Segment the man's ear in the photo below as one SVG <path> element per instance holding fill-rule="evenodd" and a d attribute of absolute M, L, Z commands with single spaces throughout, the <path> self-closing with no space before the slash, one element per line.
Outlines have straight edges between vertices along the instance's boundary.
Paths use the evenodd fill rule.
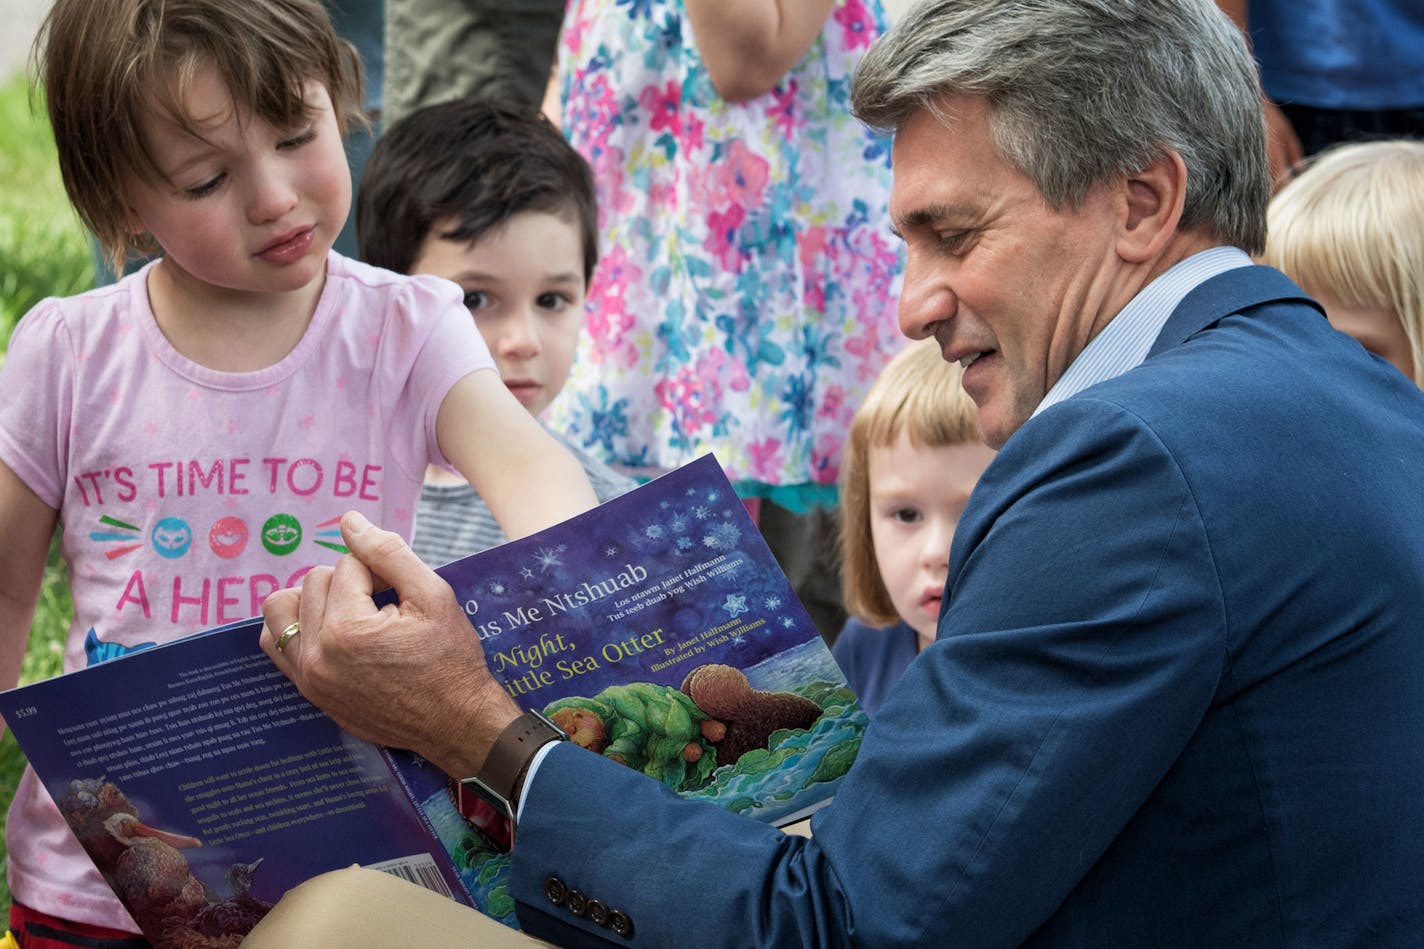
<path fill-rule="evenodd" d="M 1187 186 L 1187 170 L 1181 157 L 1176 151 L 1163 151 L 1149 166 L 1127 176 L 1123 184 L 1123 204 L 1116 245 L 1118 254 L 1125 260 L 1138 263 L 1153 259 L 1162 251 L 1177 232 L 1184 206 Z"/>

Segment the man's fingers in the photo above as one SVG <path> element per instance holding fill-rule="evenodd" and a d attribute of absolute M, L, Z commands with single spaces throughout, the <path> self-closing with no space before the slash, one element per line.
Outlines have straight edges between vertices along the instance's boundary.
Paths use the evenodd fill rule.
<path fill-rule="evenodd" d="M 422 593 L 434 592 L 433 584 L 443 584 L 430 568 L 418 558 L 399 534 L 377 528 L 358 512 L 352 511 L 342 516 L 341 527 L 344 540 L 352 555 L 369 571 L 362 577 L 343 571 L 344 563 L 338 566 L 339 582 L 349 582 L 360 586 L 341 586 L 342 596 L 360 591 L 368 596 L 375 590 L 378 581 L 383 580 L 395 590 L 400 600 L 418 599 Z"/>
<path fill-rule="evenodd" d="M 329 602 L 330 588 L 333 581 L 333 568 L 322 566 L 311 569 L 303 578 L 299 590 L 299 609 L 297 619 L 300 624 L 300 634 L 291 640 L 284 651 L 293 655 L 293 661 L 299 661 L 298 654 L 303 644 L 296 642 L 301 638 L 307 644 L 313 644 L 322 637 Z"/>
<path fill-rule="evenodd" d="M 298 619 L 300 590 L 294 589 L 284 589 L 275 592 L 267 597 L 262 606 L 264 626 L 259 638 L 259 644 L 263 651 L 282 668 L 281 656 L 276 649 L 276 643 L 288 625 Z"/>

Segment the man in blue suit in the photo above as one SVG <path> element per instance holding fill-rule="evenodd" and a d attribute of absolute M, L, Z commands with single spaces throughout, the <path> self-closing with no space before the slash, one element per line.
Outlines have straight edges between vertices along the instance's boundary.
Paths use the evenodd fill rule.
<path fill-rule="evenodd" d="M 536 731 L 491 678 L 451 594 L 394 536 L 349 516 L 342 526 L 354 556 L 267 601 L 264 647 L 304 692 L 359 735 L 419 750 L 454 776 L 506 781 L 520 810 L 512 868 L 526 930 L 563 944 L 782 946 L 1406 946 L 1424 941 L 1424 398 L 1408 379 L 1329 326 L 1318 307 L 1278 272 L 1250 264 L 1262 244 L 1269 187 L 1255 67 L 1238 33 L 1209 0 L 929 0 L 914 7 L 865 58 L 854 80 L 855 110 L 868 123 L 895 129 L 893 220 L 909 251 L 900 321 L 907 336 L 936 338 L 979 407 L 985 441 L 1000 448 L 957 527 L 938 639 L 915 660 L 870 727 L 856 764 L 805 840 L 676 796 L 633 772 Z M 396 586 L 403 606 L 379 614 L 369 600 L 373 572 Z M 279 655 L 272 636 L 301 617 L 301 632 Z"/>

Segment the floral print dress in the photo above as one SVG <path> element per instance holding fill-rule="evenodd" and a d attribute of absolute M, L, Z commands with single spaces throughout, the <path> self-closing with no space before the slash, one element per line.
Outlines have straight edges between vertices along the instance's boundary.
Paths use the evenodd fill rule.
<path fill-rule="evenodd" d="M 559 49 L 565 134 L 592 166 L 599 200 L 601 259 L 588 293 L 585 329 L 569 382 L 550 410 L 550 423 L 606 460 L 639 473 L 656 474 L 712 450 L 744 496 L 769 496 L 798 510 L 809 501 L 832 501 L 844 434 L 866 387 L 902 343 L 895 317 L 903 257 L 888 224 L 889 138 L 866 130 L 848 111 L 852 68 L 886 24 L 879 0 L 840 1 L 810 50 L 773 91 L 749 102 L 730 104 L 715 93 L 680 0 L 570 0 Z"/>

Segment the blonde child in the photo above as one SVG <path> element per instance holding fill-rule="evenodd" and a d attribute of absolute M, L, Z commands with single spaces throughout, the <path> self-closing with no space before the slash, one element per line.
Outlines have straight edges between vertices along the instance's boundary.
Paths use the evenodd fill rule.
<path fill-rule="evenodd" d="M 351 183 L 342 140 L 360 110 L 361 65 L 314 0 L 57 0 L 45 24 L 42 75 L 65 187 L 75 208 L 119 269 L 128 254 L 158 253 L 156 261 L 110 287 L 38 304 L 16 328 L 0 378 L 0 531 L 8 547 L 0 567 L 0 686 L 16 682 L 50 538 L 59 523 L 74 603 L 65 670 L 257 613 L 265 596 L 342 552 L 336 520 L 347 509 L 409 535 L 424 470 L 429 462 L 449 463 L 475 484 L 509 534 L 519 536 L 587 509 L 596 500 L 578 464 L 544 432 L 502 384 L 454 285 L 441 280 L 399 276 L 351 261 L 329 250 L 350 209 Z M 25 772 L 7 825 L 13 927 L 28 948 L 128 936 L 138 930 L 100 877 L 31 771 Z"/>
<path fill-rule="evenodd" d="M 585 292 L 597 261 L 597 216 L 591 170 L 560 132 L 532 106 L 468 97 L 419 108 L 385 130 L 368 160 L 356 201 L 360 256 L 365 262 L 401 273 L 424 273 L 447 278 L 460 285 L 469 312 L 492 354 L 504 383 L 533 417 L 540 417 L 568 379 L 582 325 Z M 431 566 L 501 543 L 506 539 L 478 493 L 465 480 L 443 468 L 431 467 L 422 489 L 412 549 Z M 554 431 L 550 433 L 580 461 L 600 501 L 629 490 L 635 480 L 616 472 Z"/>
<path fill-rule="evenodd" d="M 1276 194 L 1268 207 L 1268 235 L 1262 262 L 1282 270 L 1323 305 L 1332 324 L 1393 365 L 1419 385 L 1424 387 L 1424 140 L 1379 140 L 1337 146 L 1313 158 L 1305 169 Z"/>
<path fill-rule="evenodd" d="M 849 619 L 832 646 L 834 654 L 866 711 L 872 715 L 912 659 L 934 640 L 955 527 L 974 486 L 995 455 L 979 438 L 977 407 L 960 386 L 960 366 L 945 361 L 934 339 L 911 344 L 890 361 L 867 392 L 851 423 L 840 474 L 842 582 Z"/>

